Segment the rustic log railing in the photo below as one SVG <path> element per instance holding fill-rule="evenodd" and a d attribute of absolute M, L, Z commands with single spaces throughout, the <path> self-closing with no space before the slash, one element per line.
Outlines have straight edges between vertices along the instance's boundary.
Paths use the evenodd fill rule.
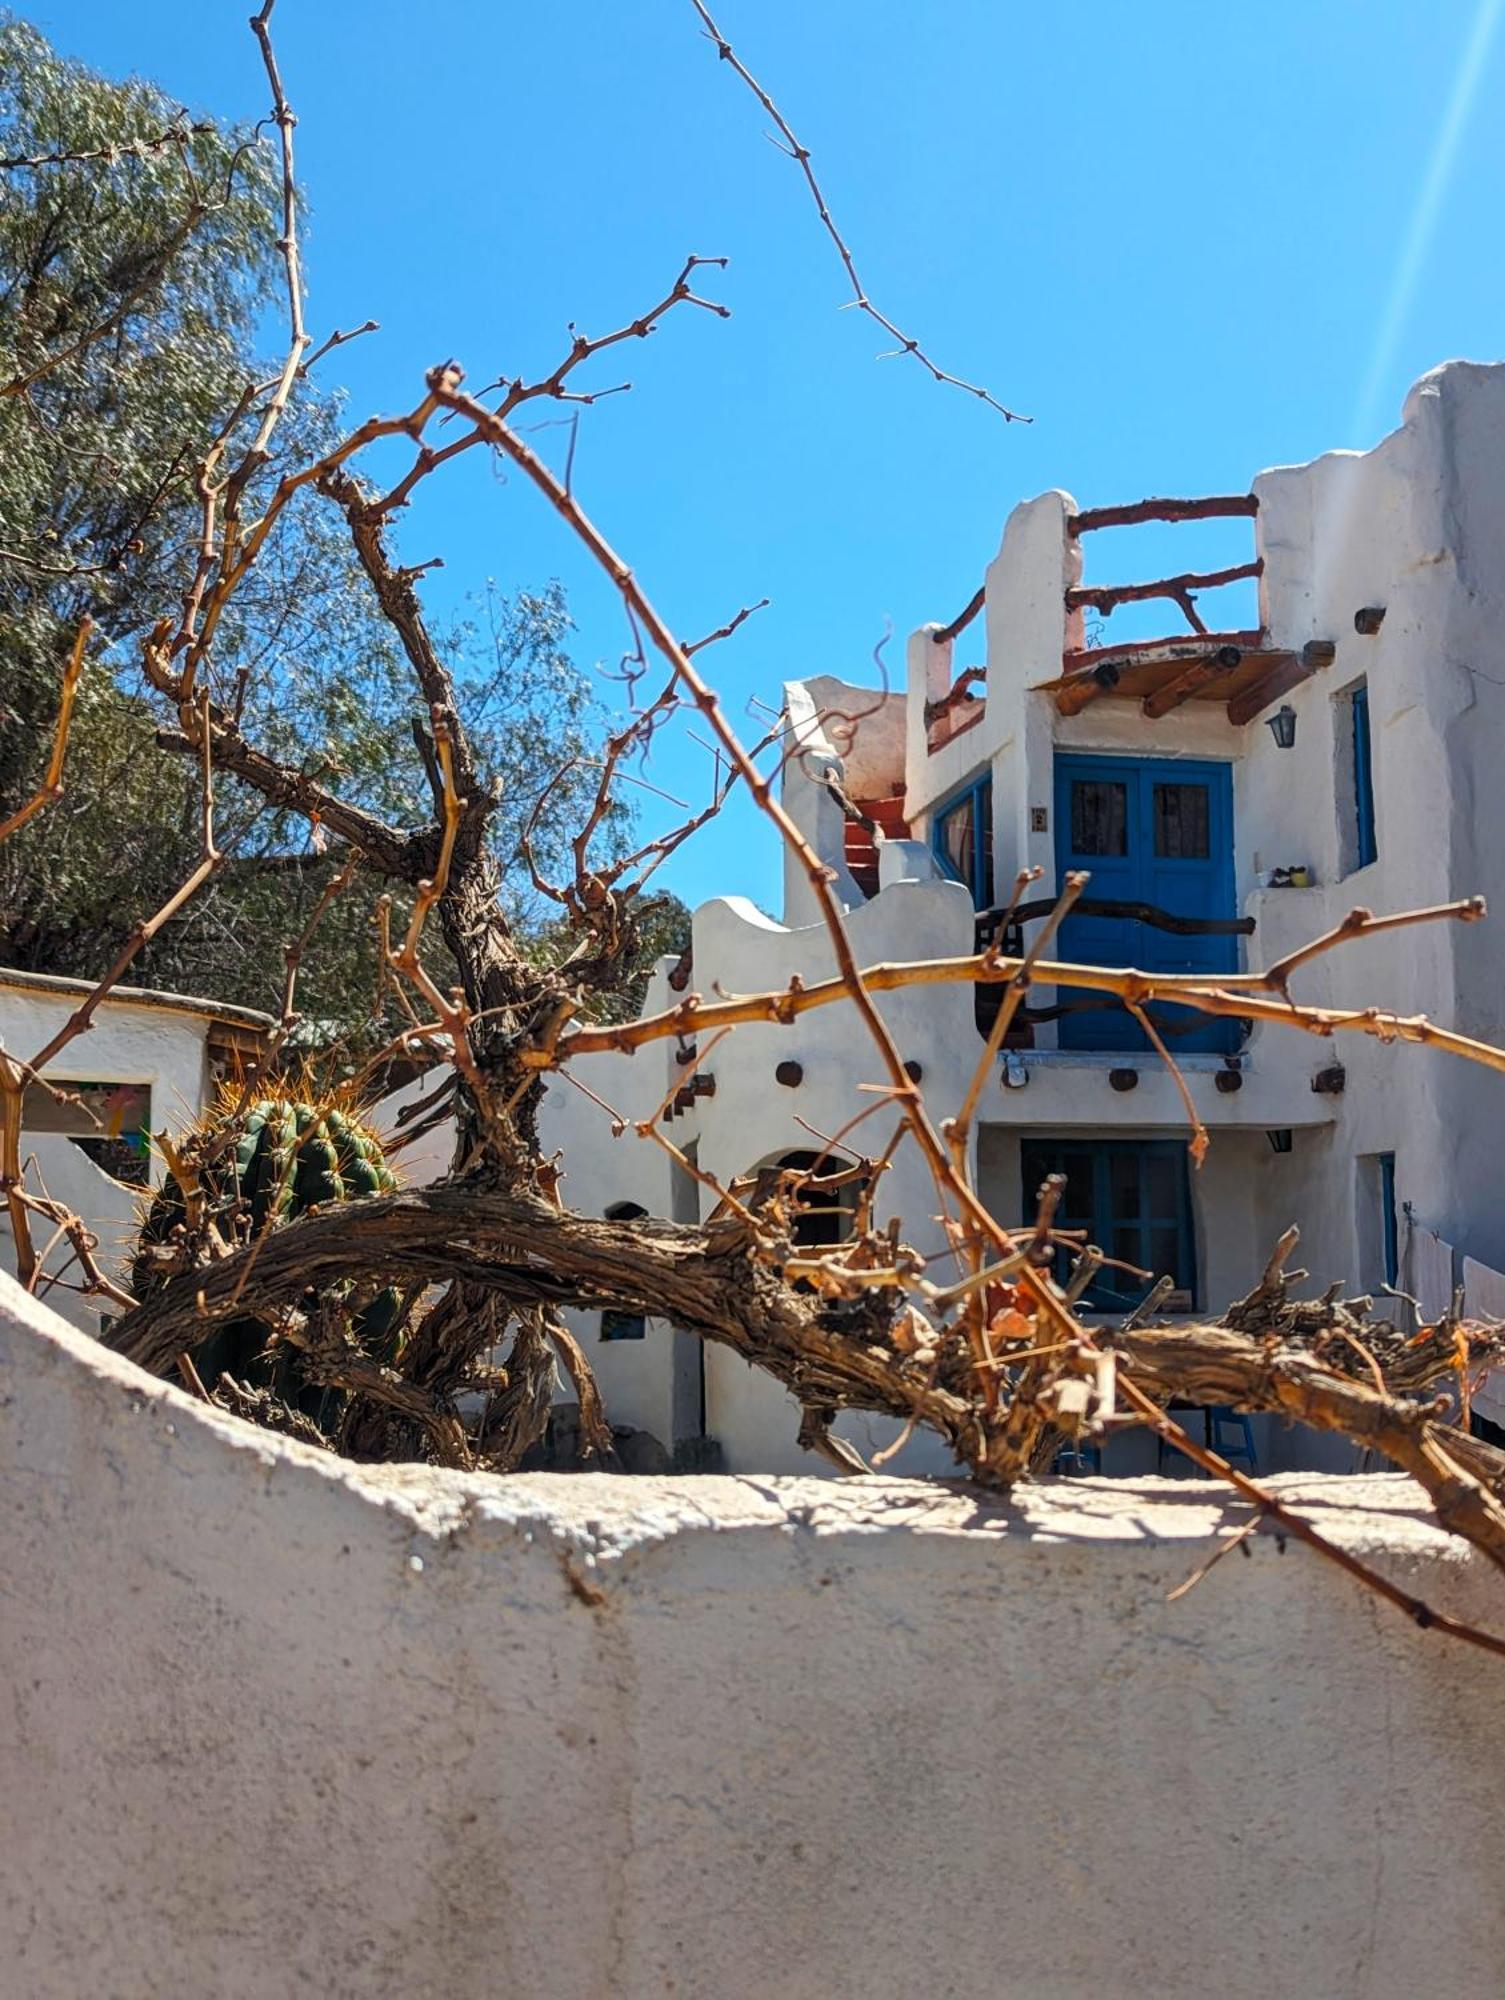
<path fill-rule="evenodd" d="M 945 643 L 953 639 L 973 621 L 983 607 L 986 593 L 985 585 L 980 585 L 962 612 L 948 624 L 935 630 L 931 635 L 934 643 Z"/>
<path fill-rule="evenodd" d="M 1219 918 L 1194 917 L 1175 913 L 1143 901 L 1082 895 L 1072 903 L 1072 916 L 1133 920 L 1176 935 L 1225 936 L 1249 936 L 1255 932 L 1256 920 L 1251 916 Z M 976 950 L 983 950 L 993 939 L 1000 923 L 1007 919 L 1011 928 L 1048 917 L 1057 907 L 1058 898 L 1049 897 L 1021 904 L 1011 910 L 1001 907 L 979 912 L 976 919 L 977 937 Z M 1004 945 L 1005 955 L 1015 955 Z"/>
<path fill-rule="evenodd" d="M 1111 527 L 1133 525 L 1151 521 L 1173 522 L 1220 517 L 1255 517 L 1260 509 L 1257 496 L 1245 495 L 1188 498 L 1148 498 L 1139 502 L 1082 511 L 1067 518 L 1067 531 L 1074 539 L 1086 533 Z"/>
<path fill-rule="evenodd" d="M 1145 705 L 1151 719 L 1168 712 L 1191 693 L 1201 691 L 1214 667 L 1235 668 L 1244 653 L 1266 649 L 1263 631 L 1212 632 L 1196 606 L 1196 593 L 1262 578 L 1265 569 L 1262 556 L 1244 563 L 1206 572 L 1189 571 L 1149 581 L 1116 585 L 1070 585 L 1064 593 L 1067 613 L 1090 609 L 1107 616 L 1124 604 L 1160 600 L 1175 603 L 1183 615 L 1194 639 L 1206 640 L 1215 653 L 1210 668 L 1199 659 L 1188 663 L 1181 680 L 1165 701 Z M 1066 528 L 1071 539 L 1102 529 L 1147 523 L 1258 516 L 1258 497 L 1246 494 L 1181 498 L 1152 497 L 1137 502 L 1082 511 L 1067 517 Z M 1186 642 L 1175 637 L 1067 650 L 1062 665 L 1067 675 L 1103 668 L 1098 683 L 1058 696 L 1058 706 L 1066 714 L 1117 684 L 1119 661 L 1152 658 Z M 967 668 L 945 695 L 926 704 L 925 718 L 931 751 L 939 749 L 981 714 L 958 718 L 956 712 L 979 700 L 974 691 L 986 683 L 985 667 Z M 933 643 L 949 643 L 968 627 L 986 605 L 986 584 L 979 586 L 959 615 L 930 633 Z"/>
<path fill-rule="evenodd" d="M 1194 632 L 1206 636 L 1210 631 L 1196 607 L 1194 593 L 1260 577 L 1264 570 L 1263 558 L 1257 558 L 1251 562 L 1212 572 L 1190 572 L 1150 582 L 1110 586 L 1071 586 L 1065 593 L 1067 609 L 1092 608 L 1108 615 L 1121 604 L 1164 598 L 1176 602 Z"/>
<path fill-rule="evenodd" d="M 1107 586 L 1071 586 L 1064 593 L 1068 612 L 1089 608 L 1107 615 L 1123 604 L 1163 599 L 1176 603 L 1192 632 L 1202 637 L 1221 638 L 1233 635 L 1212 634 L 1196 606 L 1195 593 L 1261 577 L 1265 566 L 1261 557 L 1249 562 L 1209 572 L 1188 572 L 1144 583 Z M 1259 505 L 1255 495 L 1208 497 L 1200 499 L 1154 499 L 1079 513 L 1068 520 L 1068 533 L 1074 538 L 1099 529 L 1155 521 L 1170 522 L 1223 517 L 1254 517 Z M 1068 668 L 1101 655 L 1105 649 L 1068 655 Z M 1143 650 L 1171 641 L 1147 641 Z"/>
<path fill-rule="evenodd" d="M 927 729 L 974 697 L 973 690 L 986 684 L 986 667 L 975 666 L 965 670 L 952 685 L 946 695 L 926 704 L 925 718 Z"/>
<path fill-rule="evenodd" d="M 1256 929 L 1255 917 L 1198 918 L 1179 914 L 1142 901 L 1082 895 L 1072 906 L 1073 916 L 1130 919 L 1172 934 L 1188 936 L 1251 936 Z M 995 944 L 1006 957 L 1023 956 L 1023 926 L 1048 917 L 1057 907 L 1057 899 L 1050 896 L 1009 908 L 997 907 L 976 914 L 975 949 L 980 952 Z M 1032 1047 L 1034 1027 L 1071 1015 L 1120 1007 L 1121 1003 L 1114 995 L 1085 994 L 1044 1006 L 1020 1005 L 1004 1047 L 1014 1049 Z M 983 982 L 974 988 L 974 1013 L 979 1032 L 986 1036 L 995 1021 L 1005 988 L 996 982 Z M 1146 1009 L 1157 1032 L 1173 1038 L 1205 1026 L 1205 1018 L 1182 1009 L 1172 1013 L 1152 1007 Z"/>

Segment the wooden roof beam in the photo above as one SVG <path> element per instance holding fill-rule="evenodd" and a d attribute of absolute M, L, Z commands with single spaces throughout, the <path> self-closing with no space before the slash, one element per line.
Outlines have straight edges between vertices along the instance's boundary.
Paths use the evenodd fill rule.
<path fill-rule="evenodd" d="M 1225 645 L 1203 658 L 1195 661 L 1144 698 L 1141 703 L 1142 713 L 1150 720 L 1160 719 L 1219 679 L 1238 669 L 1244 657 L 1238 646 Z"/>
<path fill-rule="evenodd" d="M 1073 676 L 1055 690 L 1054 697 L 1058 713 L 1063 717 L 1077 714 L 1101 695 L 1112 691 L 1120 677 L 1118 669 L 1110 662 L 1103 662 L 1098 666 Z"/>
<path fill-rule="evenodd" d="M 1317 672 L 1331 666 L 1336 656 L 1336 645 L 1333 641 L 1314 640 L 1307 643 L 1300 652 L 1285 655 L 1256 683 L 1229 701 L 1227 711 L 1229 721 L 1237 726 L 1255 719 L 1267 706 Z"/>

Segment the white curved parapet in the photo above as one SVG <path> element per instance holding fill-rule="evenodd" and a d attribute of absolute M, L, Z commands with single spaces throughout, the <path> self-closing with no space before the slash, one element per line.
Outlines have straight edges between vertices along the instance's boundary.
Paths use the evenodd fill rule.
<path fill-rule="evenodd" d="M 345 1464 L 222 1417 L 111 1355 L 0 1280 L 0 1670 L 8 1692 L 0 1741 L 1 1988 L 18 1999 L 437 1995 L 662 1996 L 800 2000 L 808 1994 L 1089 1996 L 1415 1996 L 1445 1984 L 1461 2000 L 1497 1995 L 1505 1948 L 1494 1841 L 1504 1777 L 1499 1662 L 1419 1631 L 1313 1557 L 1261 1535 L 1177 1602 L 1167 1601 L 1229 1525 L 1220 1494 L 1194 1481 L 1077 1482 L 1005 1505 L 959 1485 L 755 1479 L 489 1478 Z M 1419 1516 L 1407 1481 L 1277 1481 L 1331 1532 L 1440 1605 L 1499 1624 L 1499 1584 Z"/>

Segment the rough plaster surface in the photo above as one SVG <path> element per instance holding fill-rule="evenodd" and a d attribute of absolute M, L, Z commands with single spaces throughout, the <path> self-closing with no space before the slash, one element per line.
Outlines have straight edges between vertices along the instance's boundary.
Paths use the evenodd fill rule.
<path fill-rule="evenodd" d="M 959 1487 L 900 1481 L 492 1479 L 346 1467 L 219 1417 L 97 1347 L 0 1282 L 0 1675 L 0 1826 L 8 1888 L 0 1910 L 0 1990 L 21 2000 L 481 1995 L 960 1996 L 1409 1996 L 1443 1986 L 1457 2000 L 1499 1993 L 1505 1941 L 1494 1844 L 1504 1772 L 1501 1664 L 1415 1630 L 1304 1553 L 1264 1537 L 1169 1604 L 1227 1517 L 1217 1494 L 1187 1482 L 1083 1482 L 1005 1507 Z M 1499 1589 L 1419 1517 L 1405 1482 L 1378 1477 L 1284 1489 L 1411 1586 L 1473 1617 L 1498 1616 Z"/>

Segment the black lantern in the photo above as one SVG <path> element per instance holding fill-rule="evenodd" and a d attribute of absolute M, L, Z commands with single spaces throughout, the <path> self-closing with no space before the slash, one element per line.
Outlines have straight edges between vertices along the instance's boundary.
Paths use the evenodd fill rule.
<path fill-rule="evenodd" d="M 1288 704 L 1283 704 L 1275 714 L 1267 719 L 1267 725 L 1271 731 L 1277 746 L 1284 750 L 1294 747 L 1297 720 L 1296 711 Z"/>

